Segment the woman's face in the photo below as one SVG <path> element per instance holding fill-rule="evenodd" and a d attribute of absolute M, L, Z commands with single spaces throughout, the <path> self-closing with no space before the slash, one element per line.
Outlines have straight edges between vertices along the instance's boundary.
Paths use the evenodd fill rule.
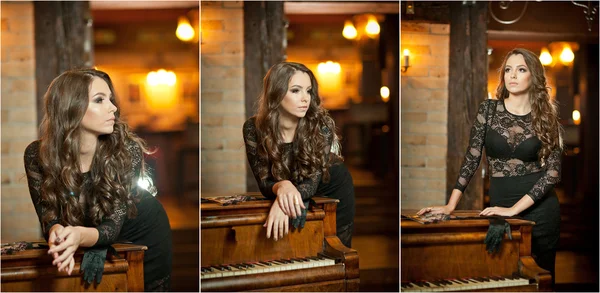
<path fill-rule="evenodd" d="M 510 56 L 507 60 L 506 65 L 504 69 L 504 78 L 505 86 L 509 93 L 513 95 L 523 94 L 528 92 L 531 86 L 532 81 L 531 80 L 532 75 L 522 55 L 517 54 Z"/>
<path fill-rule="evenodd" d="M 112 133 L 115 122 L 115 113 L 117 109 L 115 105 L 111 101 L 112 93 L 107 83 L 102 78 L 94 77 L 90 86 L 89 95 L 89 104 L 81 123 L 83 131 L 90 133 L 97 136 Z"/>
<path fill-rule="evenodd" d="M 298 71 L 290 78 L 288 85 L 288 89 L 280 105 L 279 110 L 280 114 L 291 117 L 301 118 L 305 116 L 309 108 L 311 100 L 310 92 L 312 91 L 311 80 L 308 74 L 304 72 Z"/>

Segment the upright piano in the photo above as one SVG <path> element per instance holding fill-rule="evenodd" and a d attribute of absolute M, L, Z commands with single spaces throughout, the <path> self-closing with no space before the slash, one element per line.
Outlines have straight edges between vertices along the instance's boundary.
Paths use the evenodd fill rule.
<path fill-rule="evenodd" d="M 49 292 L 93 292 L 100 291 L 109 292 L 144 291 L 144 280 L 143 267 L 144 251 L 148 249 L 144 246 L 129 244 L 112 244 L 121 257 L 111 256 L 105 261 L 104 272 L 100 284 L 95 283 L 88 285 L 83 279 L 80 266 L 84 251 L 80 249 L 75 253 L 75 266 L 70 276 L 65 272 L 58 272 L 57 267 L 52 265 L 52 256 L 47 254 L 47 246 L 44 246 L 45 242 L 36 242 L 32 246 L 41 248 L 24 250 L 1 256 L 1 291 L 24 292 L 44 291 Z"/>
<path fill-rule="evenodd" d="M 506 218 L 510 225 L 512 241 L 505 234 L 499 251 L 489 255 L 484 242 L 489 226 L 489 220 L 479 216 L 479 211 L 455 211 L 451 219 L 435 223 L 422 224 L 404 216 L 416 214 L 416 210 L 412 211 L 402 211 L 401 226 L 401 291 L 411 292 L 452 291 L 509 291 L 518 292 L 541 291 L 551 291 L 551 273 L 539 267 L 531 256 L 531 233 L 534 222 L 515 218 Z"/>
<path fill-rule="evenodd" d="M 357 251 L 343 245 L 336 235 L 336 207 L 338 200 L 318 197 L 313 198 L 315 204 L 309 207 L 305 226 L 300 229 L 290 228 L 289 233 L 277 241 L 266 238 L 266 229 L 263 225 L 266 220 L 273 201 L 264 199 L 259 193 L 249 193 L 253 200 L 230 205 L 221 205 L 217 203 L 201 203 L 201 291 L 359 291 L 359 260 Z"/>

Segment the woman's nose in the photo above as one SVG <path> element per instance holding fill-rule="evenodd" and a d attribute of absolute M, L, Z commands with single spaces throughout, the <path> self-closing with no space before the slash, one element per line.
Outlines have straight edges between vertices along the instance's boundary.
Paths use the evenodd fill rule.
<path fill-rule="evenodd" d="M 109 112 L 113 112 L 113 113 L 117 111 L 117 107 L 111 102 L 109 108 Z"/>

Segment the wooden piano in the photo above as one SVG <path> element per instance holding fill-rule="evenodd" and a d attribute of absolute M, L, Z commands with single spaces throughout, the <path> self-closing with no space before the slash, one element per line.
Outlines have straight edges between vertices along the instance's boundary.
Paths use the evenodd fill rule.
<path fill-rule="evenodd" d="M 100 284 L 93 283 L 89 285 L 83 281 L 83 276 L 80 272 L 80 265 L 83 255 L 83 250 L 79 249 L 74 256 L 76 261 L 73 271 L 70 276 L 65 272 L 58 272 L 57 267 L 51 264 L 53 259 L 47 252 L 47 246 L 20 251 L 1 256 L 1 291 L 19 291 L 23 292 L 44 291 L 72 292 L 93 291 L 117 292 L 122 291 L 144 291 L 143 263 L 145 246 L 129 244 L 114 244 L 113 246 L 122 258 L 112 256 L 105 263 L 104 272 Z M 45 242 L 34 243 L 34 247 L 44 243 Z"/>
<path fill-rule="evenodd" d="M 505 234 L 500 250 L 492 255 L 488 253 L 484 242 L 489 226 L 489 220 L 485 218 L 478 219 L 479 211 L 455 211 L 450 220 L 427 224 L 422 224 L 407 218 L 405 215 L 415 215 L 417 211 L 402 210 L 401 223 L 401 291 L 411 292 L 426 291 L 505 291 L 522 292 L 551 290 L 551 274 L 537 265 L 531 255 L 531 233 L 534 222 L 513 218 L 506 219 L 511 227 L 512 241 Z"/>
<path fill-rule="evenodd" d="M 336 207 L 338 200 L 325 198 L 314 197 L 315 205 L 310 206 L 304 228 L 298 229 L 290 228 L 289 234 L 276 241 L 266 238 L 266 228 L 263 227 L 272 204 L 272 200 L 267 200 L 259 193 L 249 193 L 254 200 L 223 206 L 217 203 L 201 203 L 201 291 L 359 291 L 359 260 L 357 251 L 344 246 L 336 235 Z"/>

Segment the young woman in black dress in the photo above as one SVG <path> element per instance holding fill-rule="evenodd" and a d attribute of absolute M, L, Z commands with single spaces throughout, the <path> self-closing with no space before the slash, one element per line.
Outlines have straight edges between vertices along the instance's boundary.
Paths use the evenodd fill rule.
<path fill-rule="evenodd" d="M 469 145 L 454 189 L 447 205 L 423 208 L 418 214 L 430 212 L 450 214 L 455 208 L 461 196 L 478 167 L 482 156 L 482 151 L 485 144 L 490 172 L 490 206 L 482 211 L 481 215 L 519 216 L 535 222 L 532 233 L 532 254 L 538 265 L 551 272 L 553 284 L 555 280 L 555 259 L 559 236 L 560 214 L 558 200 L 553 188 L 560 180 L 562 144 L 561 127 L 558 118 L 558 108 L 554 101 L 550 98 L 543 67 L 536 54 L 526 49 L 516 48 L 508 53 L 503 62 L 495 100 L 487 100 L 481 103 L 471 132 Z"/>
<path fill-rule="evenodd" d="M 311 70 L 302 64 L 291 62 L 283 62 L 272 66 L 264 78 L 263 87 L 259 101 L 258 114 L 246 121 L 243 127 L 243 134 L 248 160 L 261 192 L 265 197 L 276 200 L 272 206 L 267 220 L 264 226 L 267 227 L 267 238 L 271 237 L 271 230 L 276 241 L 289 232 L 289 218 L 297 219 L 307 207 L 309 199 L 316 195 L 339 199 L 336 222 L 337 235 L 345 246 L 351 247 L 354 213 L 354 190 L 352 178 L 342 160 L 338 138 L 335 132 L 335 123 L 326 110 L 320 106 L 321 102 L 318 92 L 318 84 Z"/>
<path fill-rule="evenodd" d="M 24 158 L 30 194 L 42 227 L 43 234 L 49 245 L 49 252 L 54 258 L 52 264 L 57 266 L 59 270 L 71 274 L 74 267 L 74 252 L 80 247 L 103 249 L 117 241 L 128 241 L 149 247 L 144 256 L 144 285 L 146 291 L 169 291 L 172 257 L 172 244 L 169 220 L 160 202 L 148 191 L 138 186 L 140 182 L 149 182 L 142 153 L 148 153 L 143 141 L 128 129 L 127 125 L 121 120 L 113 85 L 108 75 L 104 72 L 92 69 L 81 69 L 64 72 L 51 83 L 44 97 L 44 116 L 41 126 L 41 139 L 33 142 L 26 148 Z"/>

